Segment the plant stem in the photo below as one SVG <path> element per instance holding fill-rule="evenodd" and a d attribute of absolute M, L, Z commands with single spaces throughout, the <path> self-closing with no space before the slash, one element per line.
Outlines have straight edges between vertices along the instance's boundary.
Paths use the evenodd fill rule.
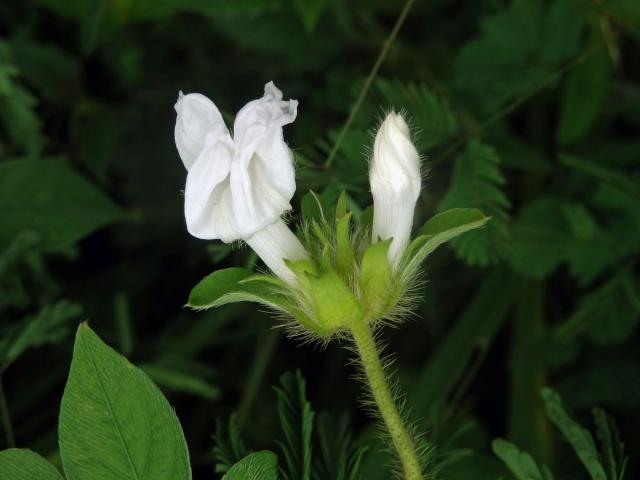
<path fill-rule="evenodd" d="M 382 362 L 380 358 L 373 334 L 369 326 L 362 319 L 354 322 L 350 327 L 371 393 L 382 417 L 402 466 L 404 480 L 422 480 L 423 476 L 415 445 L 405 426 L 392 395 Z"/>
<path fill-rule="evenodd" d="M 389 50 L 405 20 L 415 0 L 407 0 L 395 23 L 394 27 L 385 42 L 358 96 L 343 127 L 339 133 L 335 143 L 324 165 L 325 168 L 330 167 L 341 145 L 343 140 L 363 102 L 379 70 L 387 55 Z"/>
<path fill-rule="evenodd" d="M 15 448 L 16 444 L 12 426 L 5 394 L 2 382 L 3 376 L 2 371 L 0 371 L 0 415 L 3 427 L 5 434 L 6 442 L 9 448 Z"/>

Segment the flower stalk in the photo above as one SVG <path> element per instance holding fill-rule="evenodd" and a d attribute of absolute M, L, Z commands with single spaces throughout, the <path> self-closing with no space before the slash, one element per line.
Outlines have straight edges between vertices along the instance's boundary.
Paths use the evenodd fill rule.
<path fill-rule="evenodd" d="M 371 328 L 363 319 L 352 323 L 350 329 L 372 397 L 381 415 L 401 464 L 404 480 L 423 480 L 422 470 L 417 452 L 416 446 L 399 412 L 395 401 L 393 397 Z"/>

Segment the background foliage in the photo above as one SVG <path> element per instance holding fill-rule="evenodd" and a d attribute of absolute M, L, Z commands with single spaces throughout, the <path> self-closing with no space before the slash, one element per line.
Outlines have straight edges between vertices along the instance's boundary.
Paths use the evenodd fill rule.
<path fill-rule="evenodd" d="M 242 304 L 197 314 L 183 309 L 191 286 L 212 270 L 228 266 L 252 266 L 256 260 L 249 250 L 189 238 L 184 227 L 181 190 L 186 176 L 173 143 L 174 104 L 179 89 L 211 96 L 230 122 L 240 105 L 260 95 L 264 83 L 272 78 L 287 96 L 300 100 L 299 118 L 285 133 L 296 154 L 299 179 L 295 207 L 310 188 L 331 203 L 344 188 L 356 213 L 369 205 L 367 156 L 375 126 L 385 111 L 402 108 L 411 120 L 428 172 L 417 216 L 418 225 L 438 211 L 455 207 L 477 207 L 493 218 L 486 229 L 462 237 L 430 258 L 417 319 L 383 334 L 389 352 L 398 352 L 396 366 L 411 417 L 434 444 L 441 479 L 552 478 L 622 478 L 620 445 L 613 422 L 598 406 L 615 417 L 629 460 L 624 478 L 640 476 L 640 367 L 638 322 L 640 318 L 640 58 L 640 4 L 634 0 L 416 1 L 356 111 L 351 111 L 404 5 L 398 2 L 349 0 L 70 0 L 5 1 L 0 4 L 0 374 L 16 444 L 36 450 L 58 465 L 57 420 L 77 323 L 86 318 L 103 339 L 143 369 L 174 405 L 188 444 L 195 478 L 214 478 L 250 452 L 268 448 L 278 453 L 284 479 L 388 479 L 386 453 L 379 448 L 371 421 L 357 411 L 360 386 L 353 381 L 348 352 L 335 344 L 322 351 L 284 339 L 268 314 Z M 7 428 L 0 447 L 14 443 Z M 564 407 L 600 442 L 569 418 Z M 584 462 L 584 455 L 599 457 L 598 464 Z M 350 128 L 339 134 L 351 112 Z"/>

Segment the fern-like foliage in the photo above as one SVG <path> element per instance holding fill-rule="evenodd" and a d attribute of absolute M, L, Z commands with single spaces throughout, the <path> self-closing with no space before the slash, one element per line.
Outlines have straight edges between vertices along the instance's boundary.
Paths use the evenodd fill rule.
<path fill-rule="evenodd" d="M 491 219 L 485 228 L 471 232 L 450 242 L 457 255 L 471 265 L 485 266 L 496 263 L 508 255 L 510 234 L 509 227 L 510 216 L 509 214 L 510 202 L 503 190 L 505 179 L 500 169 L 500 159 L 493 148 L 474 140 L 470 142 L 466 149 L 456 161 L 449 189 L 438 207 L 440 211 L 458 207 L 470 207 L 479 208 Z"/>
<path fill-rule="evenodd" d="M 425 84 L 407 83 L 396 80 L 390 80 L 378 79 L 375 84 L 377 92 L 380 98 L 380 103 L 386 111 L 393 110 L 406 112 L 413 128 L 416 133 L 415 139 L 419 152 L 426 153 L 430 149 L 441 144 L 453 135 L 457 129 L 457 122 L 446 100 L 435 94 Z"/>
<path fill-rule="evenodd" d="M 454 63 L 455 82 L 459 89 L 473 97 L 482 109 L 486 111 L 494 110 L 510 99 L 522 95 L 547 76 L 563 62 L 575 54 L 578 48 L 582 30 L 582 19 L 575 2 L 568 0 L 557 0 L 547 7 L 544 3 L 527 0 L 513 0 L 508 9 L 485 18 L 481 24 L 481 31 L 478 37 L 463 46 Z"/>
<path fill-rule="evenodd" d="M 289 372 L 283 375 L 278 386 L 274 387 L 277 395 L 278 415 L 281 427 L 284 434 L 284 440 L 278 442 L 285 460 L 281 466 L 281 474 L 285 480 L 310 480 L 312 469 L 312 434 L 315 414 L 306 398 L 306 383 L 299 371 L 294 374 Z"/>
<path fill-rule="evenodd" d="M 359 480 L 361 462 L 364 455 L 369 448 L 365 446 L 358 446 L 354 441 L 348 419 L 345 414 L 335 418 L 327 412 L 321 412 L 317 418 L 316 438 L 319 449 L 319 455 L 315 458 L 312 476 L 313 480 Z"/>
<path fill-rule="evenodd" d="M 250 453 L 242 440 L 240 427 L 235 414 L 230 416 L 228 422 L 216 421 L 216 428 L 214 436 L 215 445 L 213 451 L 215 462 L 215 472 L 220 473 L 227 472 L 235 464 L 245 457 Z"/>

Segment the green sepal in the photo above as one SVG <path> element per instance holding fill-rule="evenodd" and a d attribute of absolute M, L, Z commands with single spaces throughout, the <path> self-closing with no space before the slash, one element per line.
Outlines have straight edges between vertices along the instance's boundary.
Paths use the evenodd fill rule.
<path fill-rule="evenodd" d="M 337 222 L 336 229 L 336 245 L 335 258 L 336 268 L 339 273 L 344 276 L 348 275 L 354 269 L 354 252 L 350 234 L 350 228 L 352 213 L 347 213 L 340 218 Z"/>
<path fill-rule="evenodd" d="M 458 236 L 468 231 L 484 226 L 490 218 L 485 216 L 479 209 L 472 209 L 456 208 L 438 214 L 431 218 L 420 230 L 419 236 L 413 240 L 407 249 L 403 257 L 402 264 L 402 269 L 403 273 L 411 275 L 416 271 L 421 262 L 441 245 Z"/>
<path fill-rule="evenodd" d="M 335 217 L 337 223 L 347 214 L 347 196 L 345 191 L 342 191 L 337 200 L 335 210 Z"/>
<path fill-rule="evenodd" d="M 365 252 L 362 259 L 359 281 L 360 290 L 367 320 L 371 321 L 382 317 L 387 309 L 391 295 L 392 285 L 391 277 L 392 273 L 388 258 L 388 251 L 391 243 L 391 239 L 372 244 Z"/>
<path fill-rule="evenodd" d="M 361 318 L 363 314 L 361 306 L 356 297 L 336 272 L 328 271 L 318 275 L 308 273 L 304 274 L 307 287 L 306 291 L 312 304 L 316 325 L 315 332 L 322 336 L 329 336 L 356 319 Z"/>
<path fill-rule="evenodd" d="M 359 220 L 360 228 L 363 230 L 371 232 L 373 223 L 373 219 L 374 211 L 373 205 L 368 205 L 363 211 L 361 215 Z"/>

